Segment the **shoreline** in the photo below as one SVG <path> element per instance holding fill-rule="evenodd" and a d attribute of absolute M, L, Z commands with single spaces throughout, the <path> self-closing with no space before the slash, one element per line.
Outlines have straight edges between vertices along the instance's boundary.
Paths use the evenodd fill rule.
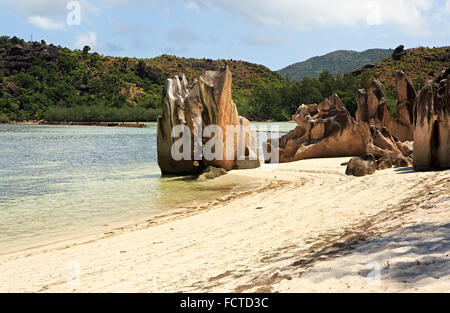
<path fill-rule="evenodd" d="M 34 120 L 30 121 L 23 121 L 21 122 L 11 121 L 7 123 L 0 123 L 0 125 L 36 125 L 71 126 L 87 126 L 108 127 L 113 127 L 136 128 L 149 128 L 143 123 L 156 123 L 154 122 L 126 122 L 128 123 L 120 122 L 55 122 L 41 121 Z"/>
<path fill-rule="evenodd" d="M 323 292 L 354 291 L 402 291 L 436 285 L 434 280 L 422 286 L 416 280 L 400 285 L 388 278 L 382 285 L 368 288 L 362 275 L 353 272 L 336 281 L 338 264 L 319 274 L 331 276 L 320 283 L 314 275 L 314 269 L 328 262 L 338 262 L 352 255 L 352 250 L 345 249 L 345 241 L 351 246 L 365 245 L 365 241 L 377 241 L 376 237 L 403 229 L 406 219 L 421 221 L 437 219 L 444 224 L 450 222 L 450 171 L 434 172 L 415 172 L 411 169 L 392 169 L 376 172 L 373 176 L 358 178 L 345 176 L 345 167 L 339 166 L 350 158 L 334 158 L 309 160 L 269 166 L 252 170 L 232 171 L 227 176 L 234 177 L 242 175 L 268 181 L 268 185 L 255 190 L 227 197 L 192 209 L 180 208 L 168 214 L 162 214 L 143 223 L 116 231 L 59 243 L 44 247 L 0 256 L 0 278 L 3 282 L 0 291 L 93 292 L 121 292 L 270 292 L 284 290 L 291 292 L 314 290 Z M 82 283 L 76 286 L 66 281 L 68 262 L 77 262 L 80 266 Z M 349 257 L 353 267 L 365 268 L 366 264 L 361 264 Z M 355 283 L 351 289 L 343 282 L 348 278 Z M 389 261 L 392 267 L 397 264 L 394 256 Z M 440 277 L 442 283 L 448 281 L 450 276 Z M 431 290 L 442 291 L 442 284 Z M 369 255 L 363 259 L 372 260 Z M 432 208 L 420 209 L 428 205 Z"/>
<path fill-rule="evenodd" d="M 143 121 L 133 122 L 75 122 L 71 121 L 63 122 L 53 122 L 34 120 L 28 121 L 11 121 L 4 123 L 0 123 L 0 125 L 9 125 L 7 124 L 16 125 L 59 125 L 82 126 L 91 126 L 114 127 L 134 127 L 133 125 L 137 124 L 140 125 L 144 125 L 148 123 L 157 123 L 157 121 L 141 122 Z M 293 121 L 289 120 L 285 121 L 278 121 L 268 120 L 266 121 L 249 121 L 252 123 L 288 123 L 297 125 Z M 139 127 L 146 128 L 141 126 Z"/>
<path fill-rule="evenodd" d="M 170 208 L 164 207 L 152 208 L 156 212 L 144 214 L 142 213 L 132 217 L 123 218 L 117 217 L 112 221 L 106 221 L 104 225 L 92 226 L 86 226 L 87 230 L 82 230 L 63 235 L 57 237 L 41 239 L 33 243 L 23 244 L 13 244 L 4 252 L 0 251 L 0 257 L 3 256 L 40 249 L 77 241 L 87 241 L 100 239 L 112 233 L 117 233 L 125 231 L 132 231 L 140 228 L 148 224 L 157 224 L 181 214 L 195 214 L 201 211 L 208 206 L 213 206 L 224 201 L 224 199 L 234 198 L 238 198 L 242 195 L 250 193 L 256 193 L 260 190 L 266 188 L 269 183 L 261 179 L 252 186 L 247 189 L 239 185 L 233 188 L 242 188 L 242 191 L 234 191 L 228 186 L 230 183 L 228 177 L 224 176 L 213 181 L 208 181 L 196 184 L 209 185 L 213 185 L 210 183 L 217 183 L 224 189 L 223 194 L 220 198 L 213 200 L 201 199 L 203 200 L 187 202 L 184 207 Z"/>

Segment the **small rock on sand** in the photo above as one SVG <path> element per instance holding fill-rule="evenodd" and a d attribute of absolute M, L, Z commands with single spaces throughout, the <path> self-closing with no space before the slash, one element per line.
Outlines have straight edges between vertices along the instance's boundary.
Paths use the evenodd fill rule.
<path fill-rule="evenodd" d="M 203 182 L 214 179 L 216 178 L 227 174 L 227 172 L 226 170 L 222 168 L 218 168 L 210 166 L 208 167 L 207 167 L 205 171 L 196 178 L 196 181 L 199 182 Z"/>

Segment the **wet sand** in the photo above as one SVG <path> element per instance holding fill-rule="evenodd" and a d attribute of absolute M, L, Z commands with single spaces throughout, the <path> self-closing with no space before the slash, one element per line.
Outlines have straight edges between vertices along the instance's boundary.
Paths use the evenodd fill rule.
<path fill-rule="evenodd" d="M 0 292 L 259 292 L 285 292 L 424 291 L 447 292 L 450 284 L 449 262 L 450 242 L 450 171 L 434 172 L 414 172 L 411 168 L 377 171 L 374 175 L 361 178 L 345 176 L 345 167 L 340 165 L 350 158 L 308 160 L 286 164 L 266 166 L 255 170 L 234 171 L 218 180 L 250 178 L 267 182 L 251 191 L 238 192 L 201 206 L 180 209 L 153 217 L 144 223 L 93 236 L 84 237 L 47 246 L 0 256 Z"/>

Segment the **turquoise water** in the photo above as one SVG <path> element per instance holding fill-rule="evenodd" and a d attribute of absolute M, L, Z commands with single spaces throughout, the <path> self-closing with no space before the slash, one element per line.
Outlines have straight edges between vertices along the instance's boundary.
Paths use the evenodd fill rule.
<path fill-rule="evenodd" d="M 194 183 L 192 180 L 173 177 L 162 178 L 157 164 L 156 145 L 156 124 L 150 122 L 145 129 L 72 126 L 16 125 L 0 125 L 0 253 L 19 247 L 32 245 L 45 241 L 49 241 L 86 230 L 105 229 L 118 221 L 126 221 L 197 202 L 212 200 L 243 186 L 250 188 L 255 185 L 251 182 L 235 182 L 217 186 Z M 292 124 L 282 123 L 280 129 L 287 130 L 293 128 Z"/>

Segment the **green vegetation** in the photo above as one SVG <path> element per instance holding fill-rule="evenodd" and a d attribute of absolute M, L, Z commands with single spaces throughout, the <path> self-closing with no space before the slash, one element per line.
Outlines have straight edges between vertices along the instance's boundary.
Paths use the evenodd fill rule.
<path fill-rule="evenodd" d="M 350 51 L 346 50 L 341 50 L 330 53 L 323 56 L 314 57 L 306 61 L 293 64 L 279 71 L 282 76 L 292 80 L 300 80 L 306 77 L 311 77 L 318 78 L 323 71 L 328 71 L 334 76 L 339 75 L 343 75 L 365 65 L 374 63 L 389 57 L 391 56 L 394 50 L 388 49 L 371 49 L 363 52 Z"/>
<path fill-rule="evenodd" d="M 282 84 L 273 84 L 257 87 L 253 92 L 250 98 L 248 107 L 242 108 L 241 113 L 249 118 L 253 120 L 289 120 L 301 104 L 320 103 L 325 98 L 337 93 L 351 114 L 354 116 L 357 108 L 355 97 L 359 88 L 367 88 L 370 86 L 371 78 L 367 72 L 357 76 L 351 74 L 339 75 L 335 78 L 328 72 L 322 72 L 319 78 L 306 78 L 301 81 L 286 81 Z"/>
<path fill-rule="evenodd" d="M 3 123 L 8 123 L 9 121 L 9 119 L 7 115 L 3 113 L 0 113 L 0 124 Z"/>
<path fill-rule="evenodd" d="M 287 79 L 263 66 L 242 61 L 228 60 L 194 59 L 163 55 L 152 59 L 116 58 L 90 53 L 90 47 L 86 46 L 80 51 L 34 42 L 25 43 L 22 39 L 3 36 L 0 40 L 0 122 L 44 119 L 50 121 L 101 122 L 155 121 L 161 113 L 161 102 L 164 83 L 167 78 L 184 73 L 191 83 L 206 70 L 215 70 L 224 64 L 228 65 L 233 75 L 233 98 L 240 114 L 252 120 L 289 120 L 301 104 L 319 103 L 336 92 L 353 116 L 356 111 L 356 95 L 359 88 L 367 89 L 373 79 L 379 79 L 383 87 L 392 111 L 395 115 L 396 95 L 394 71 L 398 69 L 403 70 L 419 90 L 428 79 L 450 66 L 450 51 L 449 47 L 437 48 L 420 48 L 407 50 L 407 54 L 399 62 L 388 58 L 378 63 L 372 68 L 364 68 L 357 73 L 339 74 L 355 52 L 336 52 L 328 55 L 333 62 L 329 64 L 329 71 L 318 71 L 315 67 L 311 78 L 305 77 L 301 80 L 292 80 L 292 75 Z M 385 50 L 367 50 L 373 58 L 381 58 Z M 374 60 L 361 58 L 366 64 Z"/>
<path fill-rule="evenodd" d="M 391 58 L 386 59 L 378 63 L 376 67 L 367 71 L 371 77 L 378 79 L 382 84 L 386 91 L 392 95 L 396 96 L 395 89 L 395 77 L 393 74 L 395 70 L 403 70 L 407 76 L 415 86 L 416 90 L 420 90 L 428 79 L 434 79 L 439 72 L 450 67 L 450 46 L 445 47 L 431 48 L 420 47 L 406 50 L 406 55 L 401 58 L 401 60 L 396 61 Z"/>
<path fill-rule="evenodd" d="M 98 105 L 93 106 L 53 107 L 49 107 L 42 116 L 44 120 L 56 122 L 96 122 L 100 121 L 105 122 L 123 122 L 146 121 L 155 121 L 162 112 L 160 109 L 147 109 L 139 107 L 134 107 L 124 106 L 120 108 L 112 107 L 106 107 Z"/>
<path fill-rule="evenodd" d="M 81 50 L 74 50 L 36 42 L 27 43 L 19 38 L 3 36 L 0 40 L 0 113 L 12 120 L 46 119 L 52 121 L 155 121 L 161 112 L 161 100 L 164 83 L 167 78 L 184 73 L 191 83 L 206 70 L 215 70 L 226 63 L 233 74 L 233 94 L 235 102 L 240 106 L 247 106 L 253 89 L 257 86 L 272 83 L 282 84 L 284 80 L 280 75 L 263 66 L 241 61 L 179 58 L 174 56 L 165 55 L 152 59 L 120 58 L 109 57 L 90 52 L 88 45 Z"/>
<path fill-rule="evenodd" d="M 96 53 L 88 54 L 89 47 L 85 47 L 82 51 L 78 50 L 72 51 L 66 48 L 54 47 L 55 54 L 47 52 L 52 50 L 45 44 L 18 42 L 24 49 L 11 50 L 18 40 L 14 38 L 0 37 L 0 55 L 3 50 L 3 61 L 0 66 L 1 79 L 0 86 L 0 111 L 12 120 L 45 119 L 52 121 L 70 120 L 75 121 L 127 121 L 131 120 L 154 121 L 159 112 L 162 86 L 166 77 L 162 71 L 153 70 L 146 76 L 136 70 L 136 67 L 131 60 L 103 57 Z M 15 63 L 21 62 L 26 59 L 25 64 L 19 63 L 22 68 L 13 67 Z M 39 57 L 43 53 L 47 53 L 43 58 Z"/>
<path fill-rule="evenodd" d="M 416 90 L 420 90 L 428 79 L 434 79 L 440 71 L 450 67 L 450 47 L 430 48 L 422 48 L 408 49 L 406 55 L 397 61 L 388 58 L 375 64 L 374 68 L 361 70 L 359 76 L 349 73 L 333 77 L 333 73 L 325 71 L 320 73 L 317 78 L 310 78 L 306 77 L 299 81 L 286 81 L 282 84 L 276 83 L 261 86 L 256 88 L 250 97 L 249 106 L 240 111 L 249 118 L 258 120 L 277 119 L 288 119 L 293 114 L 300 104 L 320 103 L 325 98 L 337 93 L 351 114 L 354 116 L 357 108 L 355 97 L 359 88 L 368 89 L 372 80 L 376 79 L 380 81 L 392 114 L 396 116 L 397 93 L 394 72 L 398 70 L 403 70 L 408 78 L 412 81 L 415 86 Z"/>

